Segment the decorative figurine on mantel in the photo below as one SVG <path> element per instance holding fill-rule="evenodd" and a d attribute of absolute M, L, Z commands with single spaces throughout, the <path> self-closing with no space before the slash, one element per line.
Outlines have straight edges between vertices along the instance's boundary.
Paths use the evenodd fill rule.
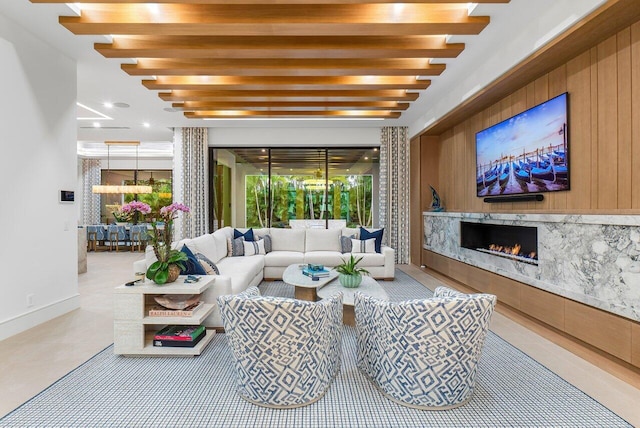
<path fill-rule="evenodd" d="M 430 187 L 432 194 L 432 200 L 431 204 L 429 208 L 429 211 L 435 212 L 444 211 L 444 207 L 441 203 L 441 202 L 440 198 L 435 189 L 431 186 Z"/>

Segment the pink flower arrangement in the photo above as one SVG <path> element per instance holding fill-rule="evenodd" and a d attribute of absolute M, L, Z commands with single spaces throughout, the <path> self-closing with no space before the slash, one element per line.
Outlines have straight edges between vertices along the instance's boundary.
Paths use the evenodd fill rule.
<path fill-rule="evenodd" d="M 169 279 L 169 270 L 171 265 L 177 265 L 180 269 L 184 269 L 183 262 L 187 260 L 186 254 L 171 247 L 174 220 L 178 217 L 178 212 L 189 213 L 190 208 L 180 203 L 173 203 L 159 209 L 160 220 L 164 223 L 160 229 L 160 222 L 154 221 L 151 223 L 152 229 L 149 233 L 152 246 L 157 259 L 148 269 L 146 276 L 158 284 L 162 284 L 176 279 Z"/>
<path fill-rule="evenodd" d="M 190 208 L 180 203 L 171 203 L 173 204 L 160 208 L 160 215 L 164 221 L 170 221 L 177 218 L 178 212 L 190 213 Z"/>
<path fill-rule="evenodd" d="M 146 203 L 134 200 L 122 206 L 121 211 L 122 213 L 133 214 L 136 212 L 139 212 L 144 215 L 149 214 L 151 210 L 150 206 Z"/>

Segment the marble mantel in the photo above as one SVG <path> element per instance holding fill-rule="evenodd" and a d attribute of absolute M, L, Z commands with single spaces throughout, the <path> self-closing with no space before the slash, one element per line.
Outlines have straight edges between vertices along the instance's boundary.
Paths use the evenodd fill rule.
<path fill-rule="evenodd" d="M 581 215 L 436 212 L 424 212 L 424 248 L 431 251 L 530 285 L 622 316 L 640 322 L 640 216 L 626 215 Z M 538 228 L 538 262 L 537 266 L 460 247 L 460 221 L 505 225 L 531 226 Z"/>

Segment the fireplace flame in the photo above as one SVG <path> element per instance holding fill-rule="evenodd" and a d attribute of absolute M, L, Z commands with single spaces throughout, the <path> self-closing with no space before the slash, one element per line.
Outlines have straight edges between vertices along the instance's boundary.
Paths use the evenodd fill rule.
<path fill-rule="evenodd" d="M 530 258 L 535 260 L 537 257 L 537 252 L 532 252 L 528 254 L 521 254 L 521 250 L 522 248 L 520 244 L 516 243 L 513 247 L 493 244 L 489 244 L 489 250 L 496 252 L 502 253 L 507 255 L 511 255 Z"/>

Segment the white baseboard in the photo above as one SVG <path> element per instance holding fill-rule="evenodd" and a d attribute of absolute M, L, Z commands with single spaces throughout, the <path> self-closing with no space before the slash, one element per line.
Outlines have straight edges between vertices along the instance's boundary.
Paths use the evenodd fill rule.
<path fill-rule="evenodd" d="M 0 340 L 3 340 L 37 326 L 52 319 L 65 314 L 80 307 L 79 293 L 67 298 L 33 310 L 4 321 L 0 322 Z"/>

